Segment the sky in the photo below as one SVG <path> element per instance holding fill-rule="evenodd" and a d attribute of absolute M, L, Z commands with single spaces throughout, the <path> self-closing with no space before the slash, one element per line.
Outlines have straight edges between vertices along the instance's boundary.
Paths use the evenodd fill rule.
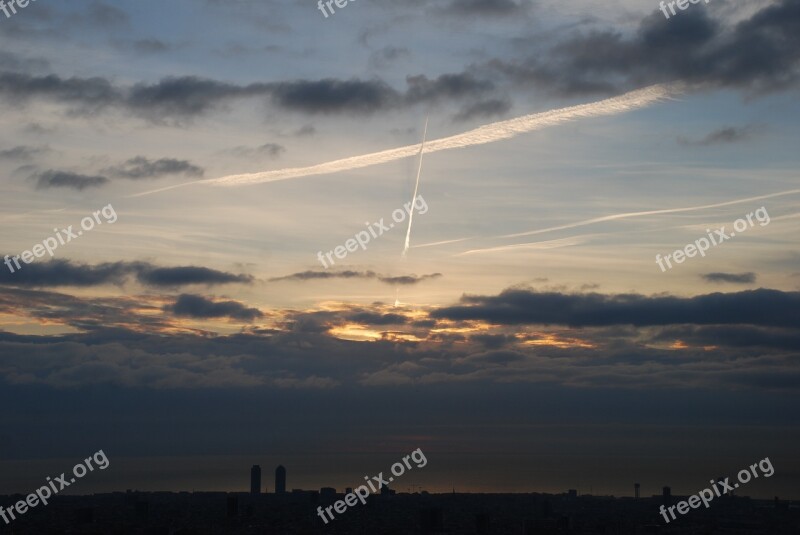
<path fill-rule="evenodd" d="M 102 448 L 112 464 L 68 489 L 75 494 L 121 490 L 248 490 L 250 465 L 261 464 L 268 490 L 275 465 L 286 466 L 288 488 L 353 487 L 420 447 L 429 463 L 405 475 L 397 490 L 419 487 L 435 492 L 565 492 L 629 496 L 638 481 L 644 494 L 692 494 L 715 478 L 770 457 L 775 476 L 752 481 L 739 494 L 800 499 L 800 292 L 798 140 L 800 133 L 800 4 L 787 0 L 705 1 L 666 17 L 656 1 L 512 0 L 355 0 L 324 14 L 312 1 L 198 0 L 39 0 L 0 18 L 0 220 L 3 224 L 0 274 L 0 493 L 27 492 Z"/>

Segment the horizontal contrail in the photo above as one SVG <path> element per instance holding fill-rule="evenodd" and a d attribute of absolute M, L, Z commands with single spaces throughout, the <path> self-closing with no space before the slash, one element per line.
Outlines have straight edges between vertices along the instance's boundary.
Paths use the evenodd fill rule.
<path fill-rule="evenodd" d="M 464 133 L 428 142 L 423 152 L 431 153 L 443 150 L 454 149 L 489 143 L 512 138 L 518 135 L 575 119 L 617 114 L 643 107 L 665 99 L 680 92 L 679 86 L 660 84 L 637 90 L 605 100 L 529 115 L 485 125 Z M 421 144 L 407 146 L 365 155 L 357 156 L 301 168 L 290 168 L 256 173 L 233 175 L 201 181 L 209 184 L 223 186 L 231 186 L 260 183 L 351 170 L 384 163 L 408 157 L 414 156 L 420 148 Z"/>
<path fill-rule="evenodd" d="M 644 107 L 663 100 L 682 92 L 682 84 L 659 84 L 637 90 L 615 97 L 600 101 L 543 112 L 488 124 L 460 134 L 427 142 L 424 148 L 426 154 L 444 150 L 455 149 L 490 143 L 512 138 L 518 135 L 577 119 L 613 115 Z M 399 148 L 337 160 L 306 167 L 289 168 L 255 173 L 232 175 L 180 184 L 137 194 L 132 196 L 141 196 L 188 185 L 201 183 L 218 186 L 235 186 L 276 181 L 308 176 L 328 174 L 376 165 L 414 156 L 422 148 L 420 143 Z"/>
<path fill-rule="evenodd" d="M 800 189 L 794 189 L 780 192 L 724 202 L 704 205 L 687 207 L 623 213 L 594 218 L 563 225 L 536 230 L 499 236 L 496 238 L 507 238 L 527 236 L 545 233 L 584 226 L 602 222 L 641 217 L 653 215 L 677 213 L 710 209 L 728 206 L 777 197 L 796 194 L 800 193 Z"/>
<path fill-rule="evenodd" d="M 459 256 L 495 252 L 524 249 L 544 250 L 571 246 L 580 245 L 588 241 L 588 237 L 584 236 L 575 236 L 571 237 L 537 242 L 501 246 L 489 248 L 468 250 L 453 256 Z"/>
<path fill-rule="evenodd" d="M 535 235 L 548 233 L 556 231 L 586 226 L 604 222 L 655 215 L 678 213 L 705 210 L 784 196 L 800 194 L 800 189 L 793 189 L 774 193 L 711 204 L 686 207 L 634 212 L 629 212 L 616 214 L 579 221 L 573 223 L 524 232 L 491 237 L 493 239 L 500 239 Z M 487 248 L 469 250 L 456 254 L 455 256 L 524 248 L 529 247 L 534 248 L 542 244 L 555 243 L 573 238 L 563 238 L 561 239 L 538 242 L 532 242 Z M 461 238 L 457 239 L 425 244 L 421 244 L 413 247 L 428 247 L 470 240 L 476 238 Z M 772 220 L 782 219 L 780 217 L 776 217 Z M 538 248 L 552 248 L 546 246 Z M 785 218 L 793 216 L 781 216 Z"/>

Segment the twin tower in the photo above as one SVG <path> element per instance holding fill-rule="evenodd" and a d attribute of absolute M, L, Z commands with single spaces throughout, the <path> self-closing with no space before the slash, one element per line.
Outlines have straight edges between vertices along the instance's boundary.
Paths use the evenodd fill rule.
<path fill-rule="evenodd" d="M 275 470 L 275 494 L 282 494 L 286 492 L 286 469 L 280 464 Z M 253 465 L 250 472 L 251 485 L 250 494 L 261 494 L 261 470 L 260 465 Z"/>

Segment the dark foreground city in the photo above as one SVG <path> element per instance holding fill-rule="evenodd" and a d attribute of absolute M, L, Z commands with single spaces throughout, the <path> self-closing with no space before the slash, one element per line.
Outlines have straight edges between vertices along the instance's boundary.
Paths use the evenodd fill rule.
<path fill-rule="evenodd" d="M 657 511 L 664 502 L 662 495 L 639 499 L 567 494 L 387 494 L 370 496 L 365 505 L 358 504 L 324 524 L 316 512 L 318 506 L 326 507 L 343 498 L 342 494 L 297 490 L 284 495 L 210 492 L 123 492 L 85 496 L 57 496 L 46 508 L 40 508 L 0 528 L 1 534 L 133 534 L 166 535 L 255 534 L 380 534 L 395 535 L 418 534 L 486 534 L 509 535 L 556 534 L 752 534 L 776 535 L 800 533 L 800 502 L 758 500 L 736 496 L 722 496 L 707 509 L 694 509 L 667 525 Z M 22 496 L 2 496 L 2 504 L 20 500 Z M 671 503 L 676 503 L 682 497 L 672 496 Z"/>

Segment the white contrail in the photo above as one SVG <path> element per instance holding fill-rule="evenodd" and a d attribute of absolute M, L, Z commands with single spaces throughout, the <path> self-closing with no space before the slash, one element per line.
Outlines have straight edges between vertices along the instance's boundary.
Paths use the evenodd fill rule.
<path fill-rule="evenodd" d="M 524 232 L 489 237 L 486 239 L 498 239 L 527 236 L 549 233 L 555 231 L 575 228 L 604 222 L 655 215 L 678 213 L 705 210 L 790 195 L 800 194 L 800 189 L 793 189 L 774 193 L 711 204 L 636 212 L 628 212 L 593 218 L 562 225 Z M 556 242 L 560 240 L 549 240 L 551 241 L 514 244 L 489 248 L 468 250 L 454 255 L 457 256 L 529 247 L 534 247 L 538 244 Z M 429 247 L 461 242 L 480 238 L 476 236 L 415 245 L 414 248 Z M 772 217 L 773 220 L 795 216 Z M 563 238 L 562 240 L 567 240 L 572 238 Z"/>
<path fill-rule="evenodd" d="M 577 119 L 613 115 L 644 107 L 671 97 L 683 91 L 683 84 L 659 84 L 626 93 L 619 96 L 600 101 L 533 114 L 485 125 L 463 133 L 429 142 L 424 149 L 426 153 L 485 144 L 512 138 L 518 135 Z M 289 168 L 256 173 L 232 175 L 214 179 L 208 179 L 166 187 L 133 195 L 140 196 L 193 184 L 202 183 L 219 186 L 234 186 L 261 183 L 317 175 L 327 174 L 356 169 L 385 163 L 412 156 L 420 150 L 421 144 L 416 144 L 399 148 L 327 162 L 307 167 Z"/>
<path fill-rule="evenodd" d="M 432 141 L 427 145 L 426 152 L 431 153 L 444 150 L 461 148 L 509 139 L 521 134 L 576 119 L 616 114 L 643 107 L 665 99 L 680 92 L 682 86 L 659 84 L 627 93 L 620 96 L 596 102 L 563 108 L 488 124 L 464 133 Z M 292 168 L 256 173 L 234 175 L 200 181 L 212 185 L 229 186 L 260 183 L 314 175 L 325 174 L 361 168 L 384 163 L 412 156 L 419 150 L 420 144 L 408 146 L 334 161 L 301 168 Z"/>
<path fill-rule="evenodd" d="M 410 246 L 410 239 L 413 217 L 413 212 L 416 201 L 418 190 L 421 173 L 423 154 L 427 132 L 428 122 L 428 118 L 426 118 L 422 142 L 421 143 L 419 153 L 419 162 L 414 191 L 411 202 L 412 204 L 410 209 L 408 210 L 409 214 L 409 221 L 402 257 L 405 257 Z"/>
<path fill-rule="evenodd" d="M 528 243 L 509 245 L 489 248 L 468 250 L 454 255 L 459 256 L 513 250 L 526 249 L 543 250 L 580 245 L 587 242 L 592 235 L 586 235 L 584 236 L 576 236 L 565 238 Z"/>
<path fill-rule="evenodd" d="M 542 229 L 512 234 L 497 236 L 497 238 L 507 238 L 527 236 L 545 233 L 584 226 L 602 222 L 655 215 L 696 211 L 728 206 L 782 196 L 796 194 L 800 193 L 800 189 L 794 189 L 781 192 L 712 204 L 687 207 L 623 213 L 594 218 L 573 223 Z"/>

